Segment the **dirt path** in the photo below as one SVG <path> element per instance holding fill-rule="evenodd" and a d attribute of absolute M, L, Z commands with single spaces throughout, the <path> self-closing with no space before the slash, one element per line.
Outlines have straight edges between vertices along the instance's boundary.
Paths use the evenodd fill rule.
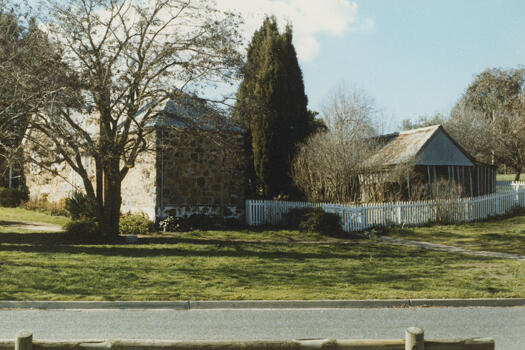
<path fill-rule="evenodd" d="M 45 223 L 37 222 L 30 222 L 8 221 L 1 221 L 0 226 L 13 228 L 16 229 L 22 229 L 34 231 L 58 232 L 64 231 L 60 225 Z"/>
<path fill-rule="evenodd" d="M 410 246 L 424 249 L 440 251 L 459 254 L 488 257 L 500 258 L 517 260 L 521 260 L 525 261 L 525 256 L 523 256 L 516 254 L 497 252 L 472 250 L 445 245 L 433 243 L 422 241 L 414 241 L 383 236 L 377 237 L 377 239 L 386 243 L 394 245 Z"/>

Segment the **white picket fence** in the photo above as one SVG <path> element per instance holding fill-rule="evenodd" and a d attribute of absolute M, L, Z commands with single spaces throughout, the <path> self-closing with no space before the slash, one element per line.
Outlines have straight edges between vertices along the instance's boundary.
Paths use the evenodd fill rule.
<path fill-rule="evenodd" d="M 516 189 L 525 188 L 525 181 L 497 181 L 496 184 L 496 188 L 497 192 L 506 191 L 513 190 L 511 189 Z"/>
<path fill-rule="evenodd" d="M 251 226 L 262 225 L 277 225 L 281 222 L 283 215 L 293 208 L 318 207 L 327 212 L 339 214 L 341 221 L 341 226 L 345 232 L 365 230 L 373 226 L 382 226 L 390 224 L 421 225 L 431 222 L 466 222 L 485 219 L 491 216 L 502 215 L 508 212 L 514 207 L 518 206 L 525 207 L 525 187 L 516 186 L 511 190 L 478 197 L 447 200 L 419 201 L 355 205 L 324 203 L 294 202 L 263 200 L 246 200 L 246 223 Z"/>

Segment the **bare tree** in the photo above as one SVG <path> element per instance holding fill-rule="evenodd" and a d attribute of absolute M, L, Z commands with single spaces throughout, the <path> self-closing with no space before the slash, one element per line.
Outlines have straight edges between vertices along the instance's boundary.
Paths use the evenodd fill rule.
<path fill-rule="evenodd" d="M 97 218 L 102 232 L 108 235 L 117 235 L 121 201 L 121 183 L 141 153 L 148 150 L 148 137 L 152 129 L 148 127 L 167 101 L 175 95 L 186 96 L 201 92 L 216 83 L 235 80 L 243 58 L 239 51 L 240 39 L 237 29 L 239 18 L 233 13 L 217 11 L 209 0 L 156 0 L 144 1 L 122 0 L 72 0 L 68 2 L 49 0 L 45 2 L 51 19 L 44 23 L 55 50 L 60 53 L 63 62 L 71 72 L 71 94 L 56 94 L 31 118 L 28 138 L 33 144 L 33 161 L 45 166 L 54 162 L 65 162 L 81 177 L 87 196 L 98 204 Z M 95 166 L 95 182 L 91 181 L 85 165 L 81 159 L 86 156 L 93 158 Z"/>
<path fill-rule="evenodd" d="M 18 7 L 3 0 L 0 0 L 0 79 L 0 140 L 0 177 L 5 173 L 14 169 L 20 174 L 22 166 L 21 147 L 21 141 L 27 128 L 29 116 L 41 109 L 52 96 L 62 89 L 58 82 L 62 78 L 60 56 L 50 48 L 46 36 L 38 29 L 34 20 L 30 18 L 31 8 L 26 6 Z"/>
<path fill-rule="evenodd" d="M 308 139 L 306 143 L 301 146 L 294 161 L 292 170 L 295 183 L 311 201 L 354 202 L 359 199 L 359 183 L 358 176 L 364 169 L 364 162 L 375 149 L 375 130 L 373 125 L 376 112 L 373 101 L 361 90 L 353 90 L 343 85 L 339 85 L 331 91 L 322 110 L 322 116 L 328 128 L 327 132 L 319 132 Z"/>

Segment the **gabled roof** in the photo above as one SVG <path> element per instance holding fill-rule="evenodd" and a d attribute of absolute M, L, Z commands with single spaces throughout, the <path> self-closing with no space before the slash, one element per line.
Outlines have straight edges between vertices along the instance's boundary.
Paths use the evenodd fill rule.
<path fill-rule="evenodd" d="M 435 125 L 427 127 L 421 128 L 381 136 L 377 139 L 386 143 L 375 155 L 371 157 L 367 163 L 371 164 L 379 164 L 387 166 L 395 165 L 412 162 L 416 165 L 452 165 L 471 166 L 478 162 L 445 131 L 441 125 Z"/>
<path fill-rule="evenodd" d="M 204 130 L 219 130 L 236 132 L 241 133 L 245 131 L 242 128 L 232 125 L 231 121 L 216 110 L 203 101 L 195 98 L 185 97 L 169 98 L 162 112 L 158 114 L 153 121 L 153 125 L 159 127 L 164 127 L 169 126 L 179 128 L 198 128 Z"/>

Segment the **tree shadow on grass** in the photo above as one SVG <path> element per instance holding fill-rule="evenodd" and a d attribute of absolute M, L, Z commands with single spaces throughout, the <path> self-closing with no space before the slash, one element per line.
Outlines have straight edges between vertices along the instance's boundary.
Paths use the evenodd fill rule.
<path fill-rule="evenodd" d="M 0 226 L 8 227 L 11 226 L 20 226 L 28 224 L 24 222 L 12 221 L 4 221 L 0 220 Z"/>
<path fill-rule="evenodd" d="M 55 244 L 61 240 L 65 235 L 65 233 L 59 232 L 32 232 L 28 233 L 12 232 L 5 232 L 0 234 L 0 243 L 19 244 Z"/>
<path fill-rule="evenodd" d="M 294 260 L 317 259 L 321 260 L 338 259 L 361 259 L 366 260 L 372 257 L 376 260 L 430 256 L 434 254 L 445 254 L 406 247 L 395 247 L 387 245 L 356 244 L 355 246 L 341 246 L 337 247 L 325 245 L 314 247 L 306 247 L 293 244 L 287 247 L 270 246 L 265 243 L 243 243 L 222 241 L 218 244 L 214 242 L 201 243 L 197 245 L 187 244 L 176 244 L 157 247 L 138 245 L 76 245 L 54 244 L 29 244 L 16 242 L 6 244 L 0 243 L 0 250 L 8 252 L 47 253 L 84 254 L 114 257 L 204 257 L 229 257 L 236 258 L 249 257 L 267 259 L 287 259 Z M 446 257 L 447 261 L 464 261 L 466 257 L 458 254 L 448 254 Z M 467 257 L 470 260 L 486 261 L 487 257 Z"/>

